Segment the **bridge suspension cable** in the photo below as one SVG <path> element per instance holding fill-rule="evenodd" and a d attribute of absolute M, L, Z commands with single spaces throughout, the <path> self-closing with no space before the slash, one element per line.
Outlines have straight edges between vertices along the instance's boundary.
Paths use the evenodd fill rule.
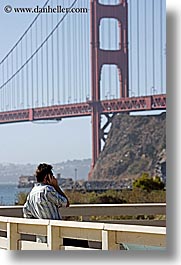
<path fill-rule="evenodd" d="M 24 32 L 22 35 L 15 44 L 6 55 L 0 62 L 0 65 L 4 62 L 13 51 L 18 45 L 26 35 L 30 29 L 31 29 L 33 25 L 41 14 L 42 13 L 38 13 L 37 15 L 28 27 Z M 43 8 L 46 7 L 46 6 L 50 0 L 47 0 L 43 6 Z"/>
<path fill-rule="evenodd" d="M 2 87 L 9 83 L 21 70 L 29 63 L 29 61 L 33 59 L 33 58 L 39 51 L 49 39 L 53 34 L 55 31 L 63 21 L 68 14 L 69 13 L 65 13 L 63 17 L 62 18 L 53 29 L 48 35 L 38 48 L 37 48 L 29 58 L 26 58 L 26 60 L 24 64 L 7 80 L 6 81 L 5 83 L 0 86 L 0 89 L 2 89 Z M 72 8 L 77 1 L 78 0 L 74 0 L 74 1 L 70 7 L 68 8 Z M 7 68 L 7 77 L 8 75 L 8 66 Z M 8 56 L 5 57 L 8 59 Z M 8 60 L 7 63 L 8 65 Z"/>

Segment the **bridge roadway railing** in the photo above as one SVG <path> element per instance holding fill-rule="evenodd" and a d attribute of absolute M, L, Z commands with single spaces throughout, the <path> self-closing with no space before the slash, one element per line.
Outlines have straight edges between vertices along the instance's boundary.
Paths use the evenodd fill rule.
<path fill-rule="evenodd" d="M 58 105 L 43 107 L 24 109 L 5 111 L 0 111 L 0 124 L 31 121 L 56 119 L 59 120 L 65 118 L 88 116 L 92 115 L 92 108 L 95 104 L 99 104 L 100 114 L 113 113 L 127 112 L 134 111 L 159 110 L 166 109 L 166 94 L 159 94 L 161 95 L 156 95 L 140 97 L 132 97 L 108 100 L 104 100 L 99 102 L 94 102 L 90 101 L 79 103 L 72 104 Z"/>
<path fill-rule="evenodd" d="M 22 206 L 0 206 L 0 249 L 17 250 L 65 250 L 74 249 L 78 250 L 83 249 L 89 249 L 116 250 L 125 249 L 120 246 L 135 245 L 150 247 L 154 247 L 164 249 L 166 246 L 166 229 L 162 221 L 161 225 L 157 222 L 147 223 L 143 223 L 142 220 L 121 220 L 116 221 L 120 223 L 113 223 L 113 220 L 105 220 L 97 222 L 85 221 L 92 216 L 103 216 L 154 215 L 166 215 L 166 204 L 106 204 L 102 205 L 71 205 L 69 208 L 61 209 L 63 219 L 70 217 L 81 217 L 83 221 L 70 221 L 64 220 L 60 221 L 35 219 L 26 219 L 22 218 Z M 80 240 L 89 242 L 88 247 L 90 248 L 81 248 L 77 246 L 64 246 L 64 239 Z M 41 236 L 46 237 L 46 243 L 42 243 L 36 242 L 36 236 Z M 98 248 L 96 247 L 96 243 L 98 243 Z"/>

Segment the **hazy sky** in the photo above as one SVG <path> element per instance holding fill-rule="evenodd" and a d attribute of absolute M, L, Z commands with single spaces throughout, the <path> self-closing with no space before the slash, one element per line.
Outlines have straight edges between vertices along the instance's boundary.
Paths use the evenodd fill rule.
<path fill-rule="evenodd" d="M 38 163 L 44 161 L 52 163 L 66 160 L 91 158 L 91 118 L 75 118 L 73 119 L 65 119 L 57 123 L 46 124 L 22 123 L 0 125 L 0 162 L 31 163 Z M 4 11 L 4 6 L 9 5 L 23 7 L 27 6 L 31 7 L 46 2 L 43 0 L 33 0 L 29 1 L 19 0 L 0 0 L 0 44 L 1 42 L 0 51 L 0 60 L 4 57 L 18 39 L 29 25 L 33 17 L 28 14 L 24 15 L 6 14 Z"/>
<path fill-rule="evenodd" d="M 21 123 L 0 125 L 0 162 L 25 163 L 37 163 L 45 161 L 46 162 L 53 163 L 66 160 L 91 158 L 91 118 L 74 118 L 70 119 L 64 119 L 57 123 L 41 124 L 35 123 Z M 21 7 L 26 7 L 24 6 L 32 7 L 45 2 L 45 0 L 33 0 L 29 1 L 19 0 L 1 0 L 0 3 L 0 60 L 4 59 L 3 58 L 12 47 L 32 21 L 33 17 L 29 14 L 12 14 L 14 13 L 6 14 L 4 11 L 4 6 L 9 5 Z M 146 1 L 144 0 L 140 0 L 140 3 Z M 132 49 L 136 49 L 136 47 L 132 47 Z M 154 2 L 158 4 L 158 1 Z"/>

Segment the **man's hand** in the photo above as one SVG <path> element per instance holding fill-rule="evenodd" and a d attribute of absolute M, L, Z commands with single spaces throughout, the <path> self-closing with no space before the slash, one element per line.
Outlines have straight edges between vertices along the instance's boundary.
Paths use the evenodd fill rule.
<path fill-rule="evenodd" d="M 48 175 L 47 181 L 47 185 L 48 184 L 54 187 L 55 188 L 58 186 L 58 182 L 56 178 L 54 176 Z"/>
<path fill-rule="evenodd" d="M 66 196 L 67 202 L 66 208 L 67 206 L 68 208 L 70 204 L 68 198 Z"/>

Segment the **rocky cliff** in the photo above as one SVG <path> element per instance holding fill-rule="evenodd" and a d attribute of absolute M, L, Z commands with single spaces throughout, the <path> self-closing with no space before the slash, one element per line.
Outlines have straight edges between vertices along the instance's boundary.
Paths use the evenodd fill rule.
<path fill-rule="evenodd" d="M 135 178 L 140 176 L 144 172 L 148 172 L 151 177 L 158 173 L 162 174 L 161 169 L 166 175 L 166 112 L 159 115 L 135 116 L 127 114 L 120 114 L 115 116 L 113 120 L 112 125 L 107 138 L 106 143 L 93 170 L 92 179 L 97 180 L 109 180 L 111 179 L 118 180 L 122 178 Z M 159 168 L 160 163 L 162 166 Z"/>

